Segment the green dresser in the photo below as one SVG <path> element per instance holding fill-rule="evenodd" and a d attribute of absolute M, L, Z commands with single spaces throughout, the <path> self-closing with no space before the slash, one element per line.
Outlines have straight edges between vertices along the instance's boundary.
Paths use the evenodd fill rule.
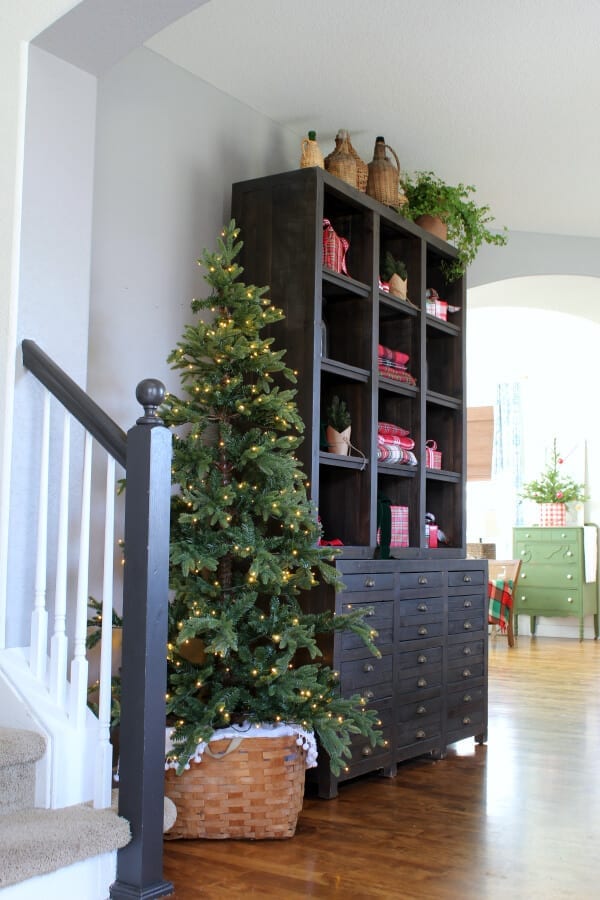
<path fill-rule="evenodd" d="M 518 615 L 530 615 L 531 633 L 535 634 L 537 616 L 577 617 L 579 621 L 579 638 L 583 640 L 585 615 L 594 615 L 594 636 L 598 638 L 599 619 L 597 573 L 597 533 L 596 526 L 535 527 L 517 527 L 513 529 L 513 547 L 514 557 L 522 562 L 514 603 L 515 634 L 518 634 Z"/>

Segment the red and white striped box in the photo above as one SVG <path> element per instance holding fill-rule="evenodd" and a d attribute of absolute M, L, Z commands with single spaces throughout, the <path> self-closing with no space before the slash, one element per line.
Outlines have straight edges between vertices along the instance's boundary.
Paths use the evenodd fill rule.
<path fill-rule="evenodd" d="M 426 467 L 430 468 L 441 469 L 442 467 L 442 453 L 437 448 L 436 442 L 432 440 L 428 440 L 426 443 L 425 454 L 426 452 Z"/>
<path fill-rule="evenodd" d="M 438 548 L 438 525 L 425 525 L 425 531 L 427 539 L 427 544 L 429 548 Z"/>
<path fill-rule="evenodd" d="M 434 316 L 447 322 L 448 308 L 448 304 L 445 300 L 435 299 L 435 300 L 426 300 L 426 310 L 427 314 Z"/>
<path fill-rule="evenodd" d="M 402 506 L 390 505 L 391 517 L 391 534 L 390 547 L 409 547 L 408 507 Z M 377 530 L 377 544 L 380 545 L 380 529 Z"/>

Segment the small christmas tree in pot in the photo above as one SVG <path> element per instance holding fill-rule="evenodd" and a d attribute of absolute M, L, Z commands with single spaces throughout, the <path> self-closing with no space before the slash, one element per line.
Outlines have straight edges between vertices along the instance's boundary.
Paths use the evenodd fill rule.
<path fill-rule="evenodd" d="M 557 442 L 555 437 L 553 444 L 550 462 L 546 466 L 540 477 L 524 484 L 520 497 L 534 501 L 539 505 L 540 518 L 539 525 L 544 526 L 556 526 L 561 527 L 566 524 L 566 504 L 572 502 L 582 502 L 586 500 L 585 487 L 584 483 L 578 483 L 570 476 L 563 473 L 560 468 L 564 463 L 564 459 L 560 454 L 557 448 Z"/>
<path fill-rule="evenodd" d="M 179 809 L 171 837 L 291 837 L 302 802 L 305 765 L 315 764 L 314 732 L 328 755 L 335 774 L 349 755 L 352 734 L 366 735 L 373 745 L 382 742 L 375 711 L 366 709 L 361 697 L 341 698 L 336 674 L 319 659 L 318 636 L 339 629 L 351 629 L 378 655 L 372 631 L 361 614 L 304 613 L 300 595 L 321 582 L 339 586 L 330 548 L 319 546 L 320 526 L 306 495 L 305 478 L 295 454 L 303 429 L 291 387 L 296 375 L 283 362 L 285 351 L 273 349 L 273 339 L 260 336 L 262 329 L 284 318 L 266 295 L 268 289 L 242 283 L 236 257 L 241 250 L 234 221 L 221 234 L 216 252 L 205 251 L 201 259 L 212 296 L 191 302 L 194 314 L 209 309 L 214 319 L 188 326 L 168 361 L 181 375 L 182 397 L 168 394 L 160 415 L 175 430 L 171 535 L 171 601 L 169 621 L 167 712 L 173 726 L 167 760 L 167 792 Z M 223 774 L 223 783 L 214 786 L 215 769 Z M 258 771 L 249 770 L 259 756 Z M 235 815 L 227 806 L 232 795 Z M 210 778 L 201 782 L 210 765 Z"/>

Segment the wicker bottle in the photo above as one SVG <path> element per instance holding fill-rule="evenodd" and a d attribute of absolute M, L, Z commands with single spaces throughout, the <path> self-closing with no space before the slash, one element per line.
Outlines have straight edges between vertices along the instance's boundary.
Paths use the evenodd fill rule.
<path fill-rule="evenodd" d="M 357 188 L 362 192 L 366 192 L 366 188 L 368 177 L 368 166 L 361 158 L 353 146 L 348 132 L 344 129 L 340 129 L 337 134 L 335 140 L 336 150 L 339 148 L 345 136 L 347 139 L 349 151 L 356 161 L 357 175 Z M 329 170 L 329 162 L 335 150 L 325 158 L 325 169 Z"/>
<path fill-rule="evenodd" d="M 356 188 L 357 186 L 357 163 L 355 158 L 350 149 L 350 145 L 348 132 L 342 129 L 338 133 L 336 140 L 336 148 L 325 158 L 325 168 L 332 174 Z"/>
<path fill-rule="evenodd" d="M 398 207 L 401 201 L 399 191 L 400 167 L 399 160 L 393 148 L 386 144 L 383 136 L 377 136 L 375 144 L 373 161 L 368 164 L 368 179 L 366 193 L 370 196 L 382 203 L 389 206 Z M 386 154 L 386 149 L 390 150 L 396 162 L 395 167 Z"/>
<path fill-rule="evenodd" d="M 301 146 L 301 151 L 300 168 L 316 166 L 324 168 L 324 158 L 316 139 L 316 132 L 312 130 L 308 132 L 308 137 L 303 139 Z"/>

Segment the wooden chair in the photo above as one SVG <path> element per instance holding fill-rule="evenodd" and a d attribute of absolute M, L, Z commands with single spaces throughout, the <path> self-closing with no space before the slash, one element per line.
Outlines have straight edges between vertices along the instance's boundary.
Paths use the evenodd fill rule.
<path fill-rule="evenodd" d="M 509 647 L 514 647 L 513 610 L 513 599 L 516 589 L 521 566 L 521 560 L 488 560 L 488 572 L 490 584 L 502 579 L 505 583 L 504 588 L 509 591 L 511 599 L 511 604 L 509 608 L 507 626 L 507 635 Z M 508 583 L 512 581 L 512 586 Z"/>

